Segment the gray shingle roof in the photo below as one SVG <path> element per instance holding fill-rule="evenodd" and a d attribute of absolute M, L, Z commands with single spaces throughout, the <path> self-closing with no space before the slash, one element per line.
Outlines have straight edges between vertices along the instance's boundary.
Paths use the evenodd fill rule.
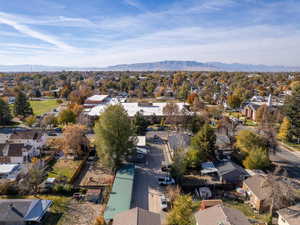
<path fill-rule="evenodd" d="M 229 161 L 226 161 L 222 162 L 216 163 L 215 167 L 216 167 L 218 171 L 218 175 L 228 182 L 235 182 L 242 181 L 246 175 L 247 177 L 248 175 L 248 173 L 241 167 L 233 162 Z"/>
<path fill-rule="evenodd" d="M 198 224 L 205 225 L 250 225 L 250 223 L 243 213 L 238 210 L 226 207 L 221 204 L 205 209 L 206 210 L 201 210 L 196 213 L 195 212 L 195 217 Z"/>
<path fill-rule="evenodd" d="M 116 215 L 113 221 L 113 225 L 161 225 L 160 214 L 155 213 L 139 208 L 134 208 L 120 213 Z"/>
<path fill-rule="evenodd" d="M 251 177 L 246 179 L 244 182 L 255 196 L 259 199 L 262 200 L 269 198 L 271 194 L 271 187 L 264 185 L 264 183 L 266 179 L 264 176 L 260 175 L 255 175 Z"/>
<path fill-rule="evenodd" d="M 46 211 L 51 204 L 53 202 L 49 200 L 29 199 L 6 199 L 4 200 L 0 200 L 0 222 L 13 222 L 34 221 L 39 221 Z"/>

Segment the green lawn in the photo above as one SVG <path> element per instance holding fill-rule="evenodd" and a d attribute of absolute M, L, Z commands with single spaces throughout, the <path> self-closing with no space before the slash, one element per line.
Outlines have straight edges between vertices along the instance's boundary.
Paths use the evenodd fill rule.
<path fill-rule="evenodd" d="M 34 114 L 37 115 L 41 115 L 43 114 L 51 111 L 59 105 L 56 99 L 48 99 L 50 100 L 34 101 L 30 101 L 31 106 L 32 106 Z"/>
<path fill-rule="evenodd" d="M 53 166 L 52 169 L 53 169 L 52 171 L 48 173 L 48 177 L 52 177 L 56 178 L 61 177 L 66 177 L 68 182 L 72 177 L 81 163 L 83 161 L 78 160 L 74 161 L 74 160 L 63 159 L 59 159 Z"/>

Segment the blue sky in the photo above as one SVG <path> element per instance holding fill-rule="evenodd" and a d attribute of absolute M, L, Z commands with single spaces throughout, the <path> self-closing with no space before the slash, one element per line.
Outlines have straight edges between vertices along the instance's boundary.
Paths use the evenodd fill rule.
<path fill-rule="evenodd" d="M 0 65 L 27 64 L 80 66 L 103 66 L 126 63 L 146 62 L 164 60 L 195 60 L 203 62 L 213 61 L 276 65 L 299 66 L 300 44 L 300 0 L 25 0 L 0 0 Z"/>

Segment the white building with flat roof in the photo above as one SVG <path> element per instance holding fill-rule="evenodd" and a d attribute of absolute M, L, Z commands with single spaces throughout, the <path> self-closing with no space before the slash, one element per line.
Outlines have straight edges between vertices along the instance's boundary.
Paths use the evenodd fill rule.
<path fill-rule="evenodd" d="M 112 101 L 107 104 L 104 104 L 98 105 L 94 107 L 88 112 L 87 113 L 89 116 L 94 117 L 100 116 L 107 106 L 111 104 L 116 104 L 118 103 L 122 105 L 127 112 L 129 117 L 134 117 L 138 112 L 147 117 L 148 116 L 153 116 L 153 115 L 161 117 L 166 115 L 163 113 L 163 109 L 167 104 L 167 102 L 149 103 L 145 104 L 136 102 L 130 103 L 124 102 Z M 179 111 L 181 111 L 188 104 L 182 102 L 178 103 L 174 103 L 178 105 Z"/>

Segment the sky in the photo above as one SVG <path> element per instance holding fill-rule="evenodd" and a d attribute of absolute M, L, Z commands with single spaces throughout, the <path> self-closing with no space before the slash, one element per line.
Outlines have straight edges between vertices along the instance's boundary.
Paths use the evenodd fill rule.
<path fill-rule="evenodd" d="M 300 0 L 25 0 L 0 0 L 0 65 L 32 64 L 36 65 L 67 66 L 95 66 L 99 67 L 119 64 L 149 62 L 165 60 L 193 60 L 201 62 L 216 62 L 295 66 L 300 66 Z"/>

